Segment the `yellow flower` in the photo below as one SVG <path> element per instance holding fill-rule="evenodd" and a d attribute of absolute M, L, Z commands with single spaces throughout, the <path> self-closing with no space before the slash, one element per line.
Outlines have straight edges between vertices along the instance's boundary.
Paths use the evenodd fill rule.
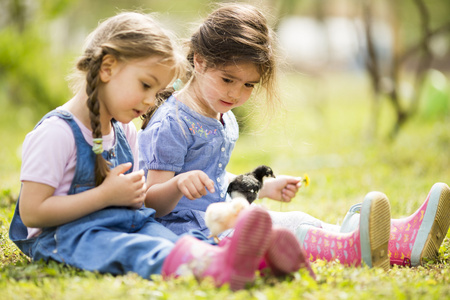
<path fill-rule="evenodd" d="M 304 174 L 302 181 L 303 182 L 305 187 L 306 187 L 310 184 L 310 180 L 308 175 L 306 174 Z"/>

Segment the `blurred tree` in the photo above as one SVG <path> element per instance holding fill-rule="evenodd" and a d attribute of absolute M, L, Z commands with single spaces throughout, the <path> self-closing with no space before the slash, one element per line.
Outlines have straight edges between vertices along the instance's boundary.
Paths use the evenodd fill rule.
<path fill-rule="evenodd" d="M 294 15 L 300 15 L 309 18 L 315 18 L 318 24 L 326 24 L 332 17 L 341 17 L 355 20 L 355 31 L 359 32 L 360 19 L 363 25 L 361 37 L 361 57 L 365 57 L 365 69 L 371 81 L 373 93 L 371 113 L 372 115 L 370 133 L 371 138 L 377 136 L 379 114 L 382 101 L 387 100 L 391 105 L 395 113 L 395 121 L 389 134 L 393 140 L 405 123 L 416 115 L 422 102 L 430 100 L 424 97 L 424 85 L 431 81 L 427 79 L 432 69 L 444 70 L 449 68 L 450 45 L 450 1 L 434 0 L 303 0 L 270 0 L 271 5 L 275 8 L 275 13 L 278 17 L 275 25 L 278 26 L 283 18 Z M 328 64 L 313 66 L 310 71 L 306 62 L 306 70 L 316 76 L 330 70 Z M 323 43 L 317 47 L 328 47 L 328 49 L 317 49 L 330 56 L 332 50 L 329 46 L 329 37 L 318 37 Z M 321 57 L 324 61 L 328 61 L 330 57 Z M 384 30 L 386 24 L 390 32 Z M 405 94 L 405 86 L 409 88 Z"/>
<path fill-rule="evenodd" d="M 67 98 L 68 90 L 63 78 L 60 77 L 62 65 L 60 55 L 53 53 L 50 41 L 52 34 L 49 30 L 49 21 L 54 20 L 70 7 L 72 0 L 39 0 L 35 1 L 17 0 L 6 0 L 1 3 L 4 17 L 0 25 L 0 97 L 5 97 L 4 101 L 17 106 L 28 106 L 39 115 L 60 104 Z"/>
<path fill-rule="evenodd" d="M 380 99 L 385 96 L 393 106 L 396 117 L 395 123 L 390 133 L 390 137 L 394 139 L 404 124 L 417 113 L 427 75 L 433 67 L 434 53 L 432 47 L 432 43 L 438 36 L 450 33 L 450 21 L 447 17 L 443 19 L 438 16 L 444 11 L 450 12 L 450 2 L 441 2 L 437 8 L 436 2 L 419 0 L 408 0 L 413 6 L 407 9 L 408 13 L 414 9 L 419 21 L 415 27 L 408 26 L 408 30 L 403 32 L 413 37 L 411 42 L 401 35 L 403 29 L 400 22 L 411 23 L 411 13 L 405 18 L 400 18 L 405 8 L 404 1 L 386 1 L 389 6 L 391 29 L 394 35 L 394 41 L 392 49 L 392 62 L 389 66 L 387 72 L 383 72 L 375 49 L 372 30 L 375 1 L 369 0 L 362 1 L 367 53 L 366 67 L 371 79 L 373 90 L 373 132 L 376 131 Z M 403 76 L 412 77 L 409 101 L 405 101 L 401 92 L 401 87 L 404 82 Z M 441 22 L 434 26 L 433 21 Z"/>

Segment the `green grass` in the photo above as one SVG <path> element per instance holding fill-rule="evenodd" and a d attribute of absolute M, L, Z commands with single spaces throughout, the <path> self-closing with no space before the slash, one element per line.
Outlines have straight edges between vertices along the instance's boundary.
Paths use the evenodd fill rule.
<path fill-rule="evenodd" d="M 392 217 L 397 218 L 413 213 L 425 199 L 434 182 L 450 183 L 450 157 L 450 120 L 448 112 L 430 119 L 416 118 L 408 123 L 392 143 L 384 138 L 392 125 L 393 115 L 388 104 L 383 104 L 377 139 L 368 138 L 367 134 L 370 123 L 370 102 L 365 79 L 357 76 L 335 76 L 318 80 L 300 75 L 286 77 L 283 81 L 283 97 L 286 101 L 286 111 L 268 125 L 259 118 L 251 118 L 235 149 L 229 168 L 230 172 L 241 173 L 263 163 L 271 166 L 277 174 L 302 175 L 306 172 L 312 180 L 310 186 L 301 189 L 291 203 L 281 203 L 266 199 L 257 201 L 275 211 L 301 210 L 330 223 L 340 223 L 351 205 L 361 201 L 368 192 L 375 190 L 384 192 L 390 200 Z M 22 126 L 1 131 L 2 141 L 5 137 L 12 141 L 2 148 L 0 215 L 0 294 L 2 299 L 182 299 L 186 298 L 209 299 L 362 299 L 445 299 L 450 297 L 449 234 L 441 246 L 439 259 L 417 268 L 393 268 L 387 272 L 376 269 L 344 267 L 336 263 L 315 262 L 313 266 L 319 279 L 315 282 L 301 270 L 289 278 L 281 279 L 260 276 L 249 289 L 233 293 L 225 287 L 217 289 L 208 282 L 197 283 L 192 277 L 163 282 L 159 276 L 149 281 L 132 274 L 117 277 L 86 272 L 53 263 L 29 262 L 8 239 L 7 233 L 19 188 L 20 158 L 20 144 L 26 132 L 32 128 L 33 123 L 24 121 Z M 1 128 L 10 128 L 4 122 Z"/>

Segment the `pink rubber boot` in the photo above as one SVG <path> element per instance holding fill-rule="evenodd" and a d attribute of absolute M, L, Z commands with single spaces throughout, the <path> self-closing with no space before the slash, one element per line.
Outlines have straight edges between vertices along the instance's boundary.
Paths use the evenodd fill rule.
<path fill-rule="evenodd" d="M 269 246 L 264 256 L 264 262 L 271 270 L 275 276 L 283 276 L 297 271 L 302 268 L 306 268 L 312 278 L 316 278 L 315 274 L 312 269 L 307 254 L 300 244 L 293 233 L 289 230 L 285 228 L 274 226 L 271 237 Z"/>
<path fill-rule="evenodd" d="M 450 224 L 450 189 L 448 185 L 444 183 L 435 183 L 431 189 L 426 200 L 415 213 L 408 217 L 400 219 L 391 219 L 391 235 L 389 245 L 390 263 L 399 265 L 410 266 L 415 266 L 420 265 L 425 257 L 431 259 L 438 257 L 440 246 L 448 231 Z"/>
<path fill-rule="evenodd" d="M 260 262 L 269 245 L 272 228 L 272 223 L 269 215 L 265 210 L 258 207 L 249 207 L 241 212 L 236 224 L 235 231 L 229 242 L 222 247 L 213 246 L 197 239 L 189 236 L 184 237 L 179 240 L 164 262 L 162 269 L 162 274 L 164 278 L 176 277 L 181 275 L 192 274 L 199 280 L 208 277 L 212 277 L 217 287 L 229 282 L 231 290 L 237 290 L 242 289 L 249 283 L 253 282 L 255 276 L 255 272 L 258 268 Z"/>
<path fill-rule="evenodd" d="M 385 195 L 378 192 L 372 192 L 367 194 L 361 207 L 359 226 L 356 230 L 348 233 L 334 232 L 311 226 L 303 225 L 298 228 L 296 235 L 311 261 L 319 259 L 330 261 L 337 259 L 344 265 L 356 266 L 360 266 L 363 262 L 370 267 L 380 267 L 387 271 L 389 267 L 388 245 L 390 232 L 390 205 Z"/>
<path fill-rule="evenodd" d="M 260 262 L 258 269 L 263 272 L 262 275 L 264 275 L 264 269 L 269 268 L 273 275 L 278 276 L 288 275 L 289 274 L 297 271 L 302 268 L 307 268 L 311 277 L 316 278 L 309 261 L 304 250 L 301 246 L 293 233 L 289 230 L 278 226 L 274 226 L 271 233 L 269 246 L 263 258 Z M 231 242 L 231 238 L 225 237 L 219 242 L 218 246 L 223 247 Z"/>

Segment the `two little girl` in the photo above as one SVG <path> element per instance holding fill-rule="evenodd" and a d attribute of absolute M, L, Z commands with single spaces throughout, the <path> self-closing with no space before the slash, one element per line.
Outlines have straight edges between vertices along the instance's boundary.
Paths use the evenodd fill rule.
<path fill-rule="evenodd" d="M 143 114 L 155 105 L 157 95 L 185 71 L 186 67 L 178 55 L 172 40 L 150 17 L 137 13 L 122 13 L 103 22 L 87 39 L 84 51 L 76 66 L 80 75 L 76 92 L 72 99 L 46 115 L 26 137 L 23 146 L 21 177 L 21 192 L 10 228 L 10 237 L 24 253 L 34 260 L 53 260 L 82 269 L 117 274 L 134 272 L 147 279 L 153 274 L 161 274 L 166 278 L 190 273 L 199 278 L 212 277 L 218 286 L 227 283 L 234 290 L 241 289 L 253 281 L 257 269 L 264 264 L 280 275 L 295 271 L 304 266 L 309 266 L 303 251 L 292 233 L 287 230 L 274 228 L 267 212 L 259 208 L 248 208 L 238 218 L 234 236 L 225 244 L 217 247 L 189 235 L 178 236 L 155 220 L 155 209 L 143 207 L 147 189 L 144 170 L 138 170 L 137 130 L 131 121 Z"/>
<path fill-rule="evenodd" d="M 77 64 L 77 69 L 82 76 L 74 97 L 60 107 L 46 115 L 24 139 L 21 177 L 22 185 L 20 197 L 10 228 L 10 237 L 23 252 L 35 260 L 53 260 L 83 269 L 119 274 L 132 271 L 147 279 L 153 274 L 162 274 L 167 278 L 190 273 L 200 279 L 209 276 L 219 285 L 228 283 L 234 291 L 253 281 L 256 270 L 268 266 L 275 275 L 289 274 L 303 267 L 310 269 L 308 257 L 329 259 L 337 256 L 344 262 L 385 267 L 388 261 L 387 244 L 392 236 L 399 232 L 405 237 L 400 222 L 391 222 L 388 199 L 380 193 L 370 194 L 359 209 L 354 209 L 340 232 L 324 229 L 325 225 L 311 217 L 305 221 L 294 215 L 289 223 L 296 226 L 280 227 L 289 215 L 278 217 L 258 207 L 247 208 L 239 217 L 233 236 L 214 246 L 202 240 L 207 240 L 203 217 L 208 203 L 226 200 L 226 188 L 233 175 L 225 171 L 238 135 L 238 127 L 231 109 L 245 103 L 255 89 L 265 88 L 269 104 L 277 101 L 274 89 L 276 66 L 272 33 L 261 13 L 252 6 L 235 4 L 222 7 L 212 13 L 192 37 L 188 59 L 193 71 L 184 88 L 173 95 L 154 113 L 138 139 L 132 121 L 163 101 L 159 97 L 176 78 L 184 78 L 186 66 L 178 56 L 172 39 L 150 17 L 136 13 L 122 13 L 105 21 L 88 37 L 84 51 Z M 448 228 L 448 211 L 450 194 L 446 185 L 439 184 L 416 215 L 425 217 L 402 222 L 414 230 L 412 253 L 419 253 L 419 259 L 432 253 L 440 244 Z M 289 201 L 302 185 L 296 177 L 280 176 L 265 184 L 260 196 Z M 338 242 L 341 238 L 347 243 L 344 251 L 340 251 Z M 175 235 L 196 228 L 194 235 Z M 325 243 L 325 238 L 330 234 L 337 238 Z M 346 261 L 349 255 L 355 259 Z"/>

